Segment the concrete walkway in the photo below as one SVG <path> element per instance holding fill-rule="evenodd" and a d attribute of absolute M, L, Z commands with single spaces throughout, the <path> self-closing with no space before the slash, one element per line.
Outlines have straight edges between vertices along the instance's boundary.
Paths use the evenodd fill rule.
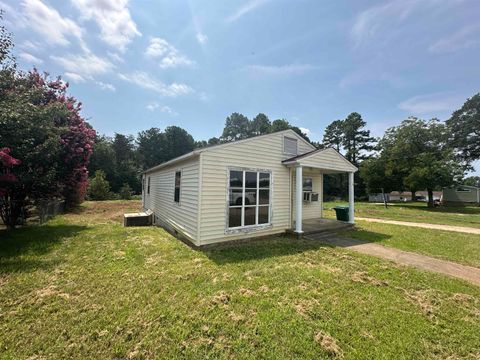
<path fill-rule="evenodd" d="M 448 261 L 436 259 L 431 257 L 410 252 L 400 250 L 373 243 L 370 243 L 348 238 L 340 237 L 333 234 L 325 234 L 319 233 L 305 236 L 306 239 L 317 240 L 332 246 L 346 248 L 361 253 L 389 260 L 402 265 L 412 266 L 421 269 L 435 272 L 458 278 L 469 282 L 476 285 L 480 286 L 480 268 L 463 265 Z"/>
<path fill-rule="evenodd" d="M 457 226 L 446 225 L 425 223 L 419 223 L 402 221 L 390 220 L 374 218 L 369 218 L 355 217 L 356 220 L 389 224 L 400 225 L 406 226 L 423 228 L 457 232 L 473 234 L 480 234 L 480 229 L 476 228 L 473 228 Z"/>

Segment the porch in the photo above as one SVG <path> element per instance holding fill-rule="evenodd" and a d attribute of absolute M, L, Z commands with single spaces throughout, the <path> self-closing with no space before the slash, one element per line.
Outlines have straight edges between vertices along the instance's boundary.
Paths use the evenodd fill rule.
<path fill-rule="evenodd" d="M 292 189 L 291 193 L 292 201 L 292 228 L 293 232 L 300 236 L 311 233 L 315 233 L 325 231 L 336 231 L 351 227 L 354 223 L 354 173 L 359 170 L 334 149 L 321 149 L 284 160 L 283 164 L 291 169 L 291 179 Z M 349 219 L 348 223 L 338 221 L 329 219 L 323 219 L 323 175 L 333 173 L 348 173 L 349 213 Z"/>

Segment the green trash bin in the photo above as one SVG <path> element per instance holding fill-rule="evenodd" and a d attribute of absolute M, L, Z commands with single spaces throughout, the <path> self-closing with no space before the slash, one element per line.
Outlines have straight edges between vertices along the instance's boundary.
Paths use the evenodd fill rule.
<path fill-rule="evenodd" d="M 336 219 L 340 221 L 343 221 L 348 222 L 349 220 L 349 207 L 347 206 L 335 206 L 334 209 L 336 213 Z"/>

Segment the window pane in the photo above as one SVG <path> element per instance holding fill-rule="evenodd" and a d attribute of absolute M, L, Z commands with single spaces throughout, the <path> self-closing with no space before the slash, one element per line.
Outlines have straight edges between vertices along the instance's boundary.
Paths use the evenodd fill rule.
<path fill-rule="evenodd" d="M 246 172 L 245 175 L 245 180 L 246 184 L 245 187 L 248 188 L 257 188 L 257 172 Z"/>
<path fill-rule="evenodd" d="M 256 207 L 245 207 L 244 224 L 246 226 L 251 225 L 255 225 L 256 223 Z"/>
<path fill-rule="evenodd" d="M 242 187 L 243 185 L 243 172 L 241 171 L 230 170 L 230 187 Z"/>
<path fill-rule="evenodd" d="M 303 178 L 303 191 L 313 191 L 312 178 Z"/>
<path fill-rule="evenodd" d="M 268 173 L 260 173 L 260 176 L 259 187 L 264 188 L 268 188 L 270 185 L 270 174 Z"/>
<path fill-rule="evenodd" d="M 269 190 L 260 190 L 259 195 L 259 204 L 262 205 L 268 205 L 269 203 Z"/>
<path fill-rule="evenodd" d="M 174 199 L 175 202 L 179 202 L 180 200 L 180 188 L 175 188 L 175 192 Z"/>
<path fill-rule="evenodd" d="M 181 177 L 181 171 L 180 173 L 179 171 L 175 173 L 175 187 L 180 187 Z"/>
<path fill-rule="evenodd" d="M 242 208 L 234 208 L 230 207 L 229 210 L 229 226 L 230 228 L 234 227 L 238 227 L 241 226 L 241 214 Z"/>
<path fill-rule="evenodd" d="M 245 190 L 245 205 L 254 205 L 256 204 L 257 194 L 257 190 Z"/>
<path fill-rule="evenodd" d="M 244 203 L 242 202 L 243 196 L 243 191 L 240 189 L 232 189 L 234 190 L 230 190 L 229 197 L 229 205 L 232 206 L 240 206 Z"/>
<path fill-rule="evenodd" d="M 259 210 L 258 221 L 259 224 L 267 224 L 269 221 L 269 206 L 259 206 Z"/>

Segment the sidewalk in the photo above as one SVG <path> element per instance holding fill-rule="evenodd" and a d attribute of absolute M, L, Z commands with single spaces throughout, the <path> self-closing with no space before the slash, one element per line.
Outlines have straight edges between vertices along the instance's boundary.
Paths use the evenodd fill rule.
<path fill-rule="evenodd" d="M 341 237 L 335 235 L 327 236 L 321 233 L 304 236 L 307 239 L 320 241 L 332 246 L 346 248 L 361 253 L 389 260 L 402 265 L 412 266 L 424 270 L 432 271 L 464 280 L 476 285 L 480 286 L 480 268 L 473 267 L 459 264 L 450 261 L 442 260 L 423 255 L 392 248 L 377 244 Z"/>
<path fill-rule="evenodd" d="M 480 229 L 458 226 L 446 225 L 425 223 L 421 223 L 401 221 L 383 219 L 373 218 L 369 218 L 355 217 L 355 220 L 359 220 L 363 221 L 390 224 L 399 225 L 422 228 L 448 231 L 466 233 L 472 234 L 476 234 L 480 235 Z"/>

